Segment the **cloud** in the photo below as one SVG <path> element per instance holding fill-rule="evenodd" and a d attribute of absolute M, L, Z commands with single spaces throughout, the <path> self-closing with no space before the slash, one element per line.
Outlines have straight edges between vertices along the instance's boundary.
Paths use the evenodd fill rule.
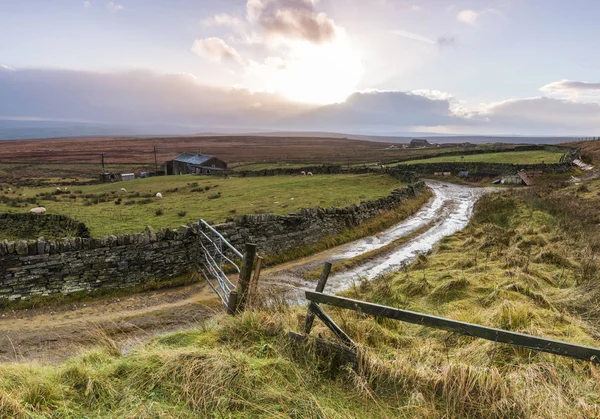
<path fill-rule="evenodd" d="M 456 45 L 456 40 L 454 36 L 443 36 L 439 37 L 435 40 L 409 31 L 395 29 L 390 31 L 391 34 L 405 38 L 411 40 L 431 45 L 436 45 L 442 48 L 450 47 Z"/>
<path fill-rule="evenodd" d="M 12 71 L 14 70 L 10 67 L 6 65 L 0 64 L 0 71 Z"/>
<path fill-rule="evenodd" d="M 457 42 L 457 40 L 455 36 L 442 36 L 437 39 L 437 44 L 440 48 L 444 48 L 456 46 Z"/>
<path fill-rule="evenodd" d="M 124 8 L 124 6 L 115 2 L 111 1 L 107 3 L 107 7 L 110 12 L 118 12 L 123 10 Z"/>
<path fill-rule="evenodd" d="M 407 31 L 403 30 L 398 30 L 396 29 L 389 32 L 397 36 L 404 37 L 404 38 L 424 43 L 433 45 L 436 44 L 436 41 L 421 35 Z"/>
<path fill-rule="evenodd" d="M 513 129 L 531 129 L 548 131 L 557 129 L 562 131 L 579 132 L 587 130 L 600 130 L 600 103 L 587 103 L 541 96 L 537 97 L 518 99 L 512 99 L 491 104 L 486 106 L 482 113 L 486 118 L 489 124 L 496 126 L 513 127 Z"/>
<path fill-rule="evenodd" d="M 268 35 L 307 41 L 316 44 L 332 41 L 335 37 L 337 28 L 333 20 L 324 13 L 315 11 L 315 0 L 247 0 L 247 19 L 250 23 L 259 25 Z"/>
<path fill-rule="evenodd" d="M 244 61 L 236 49 L 227 44 L 223 39 L 215 37 L 208 38 L 199 40 L 195 40 L 191 49 L 193 53 L 206 58 L 213 62 L 226 61 L 232 61 L 244 66 Z"/>
<path fill-rule="evenodd" d="M 237 27 L 243 24 L 242 20 L 234 16 L 232 16 L 226 13 L 220 13 L 202 21 L 203 24 L 207 26 L 226 26 Z"/>
<path fill-rule="evenodd" d="M 424 9 L 421 6 L 414 4 L 412 5 L 411 6 L 411 10 L 417 12 L 421 11 Z"/>
<path fill-rule="evenodd" d="M 437 126 L 460 123 L 462 118 L 452 113 L 450 100 L 428 97 L 422 94 L 398 91 L 380 91 L 374 90 L 353 93 L 345 102 L 323 106 L 287 121 L 296 128 L 307 127 L 313 129 L 339 131 L 358 130 L 386 131 L 413 126 Z"/>
<path fill-rule="evenodd" d="M 434 90 L 398 91 L 365 91 L 352 93 L 345 102 L 322 106 L 295 103 L 277 94 L 240 89 L 211 87 L 199 84 L 193 75 L 186 73 L 161 75 L 148 72 L 106 73 L 42 69 L 10 69 L 0 65 L 0 114 L 1 118 L 99 122 L 130 126 L 142 125 L 159 121 L 163 124 L 197 127 L 199 131 L 217 128 L 236 130 L 290 129 L 311 131 L 318 130 L 345 132 L 390 132 L 407 131 L 416 127 L 427 127 L 441 131 L 452 128 L 454 132 L 535 133 L 569 134 L 592 132 L 600 129 L 600 104 L 544 97 L 513 99 L 489 104 L 474 110 L 465 110 L 458 99 L 448 93 Z M 286 65 L 280 57 L 272 57 L 266 61 L 272 66 Z"/>
<path fill-rule="evenodd" d="M 85 8 L 90 8 L 92 4 L 91 1 L 85 1 L 84 0 L 83 5 Z"/>
<path fill-rule="evenodd" d="M 553 82 L 541 87 L 539 90 L 543 92 L 547 92 L 550 93 L 559 91 L 600 91 L 600 83 L 583 82 L 579 81 L 561 80 L 562 81 Z"/>
<path fill-rule="evenodd" d="M 0 117 L 11 119 L 27 117 L 42 118 L 48 120 L 65 120 L 134 125 L 142 125 L 159 121 L 164 124 L 197 126 L 202 127 L 237 127 L 266 128 L 274 125 L 278 120 L 306 110 L 306 106 L 295 104 L 275 94 L 250 91 L 246 89 L 220 88 L 201 85 L 190 74 L 172 74 L 160 75 L 148 72 L 104 73 L 81 71 L 38 69 L 24 69 L 8 72 L 0 71 Z"/>
<path fill-rule="evenodd" d="M 467 10 L 463 10 L 458 13 L 457 15 L 457 19 L 462 22 L 475 26 L 477 23 L 477 19 L 479 15 L 478 13 L 472 10 L 468 9 Z"/>
<path fill-rule="evenodd" d="M 490 8 L 483 10 L 479 11 L 475 11 L 471 9 L 462 10 L 456 15 L 457 20 L 475 27 L 480 25 L 480 21 L 482 16 L 490 14 L 502 15 L 500 11 L 495 9 Z"/>

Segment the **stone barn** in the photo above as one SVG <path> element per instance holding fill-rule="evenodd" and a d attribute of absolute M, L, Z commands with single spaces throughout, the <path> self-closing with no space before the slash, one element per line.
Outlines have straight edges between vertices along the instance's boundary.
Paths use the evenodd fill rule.
<path fill-rule="evenodd" d="M 191 153 L 183 153 L 174 159 L 165 163 L 166 175 L 200 174 L 211 174 L 227 170 L 227 163 L 213 156 Z"/>

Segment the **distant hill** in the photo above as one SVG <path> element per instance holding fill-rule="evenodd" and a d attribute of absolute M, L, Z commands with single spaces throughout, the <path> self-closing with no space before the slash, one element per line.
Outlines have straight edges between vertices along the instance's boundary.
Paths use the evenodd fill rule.
<path fill-rule="evenodd" d="M 105 124 L 95 124 L 79 122 L 0 120 L 0 140 L 39 139 L 58 138 L 140 136 L 150 137 L 155 136 L 218 136 L 226 134 L 234 135 L 270 137 L 296 137 L 339 138 L 394 143 L 409 143 L 412 138 L 419 137 L 425 137 L 436 143 L 489 143 L 496 142 L 522 144 L 556 144 L 575 141 L 581 139 L 576 137 L 528 136 L 459 135 L 443 135 L 430 132 L 402 132 L 379 135 L 364 133 L 348 133 L 313 131 L 263 131 L 248 129 L 238 129 L 207 127 L 201 128 L 196 127 L 163 125 L 131 126 L 124 126 Z"/>

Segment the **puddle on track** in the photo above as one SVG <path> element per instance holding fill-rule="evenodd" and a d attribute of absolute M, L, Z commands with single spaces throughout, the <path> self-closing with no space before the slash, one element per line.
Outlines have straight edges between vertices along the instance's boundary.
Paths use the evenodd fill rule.
<path fill-rule="evenodd" d="M 343 291 L 362 279 L 372 280 L 385 273 L 400 269 L 403 265 L 411 262 L 418 254 L 429 252 L 443 238 L 463 229 L 468 223 L 472 216 L 474 205 L 481 196 L 492 191 L 493 189 L 463 185 L 459 185 L 436 181 L 426 181 L 434 194 L 430 202 L 410 218 L 377 235 L 364 238 L 338 247 L 322 254 L 327 256 L 326 260 L 339 260 L 351 258 L 382 247 L 425 226 L 433 220 L 440 219 L 431 228 L 389 253 L 372 259 L 350 270 L 329 276 L 325 292 L 332 293 Z M 313 281 L 295 278 L 296 291 L 292 291 L 291 299 L 301 299 L 302 290 L 313 290 L 315 285 Z M 289 282 L 289 278 L 285 278 L 284 282 Z"/>

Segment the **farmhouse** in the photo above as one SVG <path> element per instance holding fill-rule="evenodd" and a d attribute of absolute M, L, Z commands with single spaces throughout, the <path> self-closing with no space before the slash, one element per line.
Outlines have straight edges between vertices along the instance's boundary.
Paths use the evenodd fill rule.
<path fill-rule="evenodd" d="M 434 146 L 430 143 L 429 143 L 427 139 L 421 139 L 415 138 L 411 140 L 409 147 L 412 148 L 416 148 L 431 147 Z"/>
<path fill-rule="evenodd" d="M 227 163 L 215 157 L 206 155 L 191 153 L 183 153 L 174 159 L 165 163 L 166 174 L 169 175 L 196 174 L 209 174 L 227 170 Z"/>

